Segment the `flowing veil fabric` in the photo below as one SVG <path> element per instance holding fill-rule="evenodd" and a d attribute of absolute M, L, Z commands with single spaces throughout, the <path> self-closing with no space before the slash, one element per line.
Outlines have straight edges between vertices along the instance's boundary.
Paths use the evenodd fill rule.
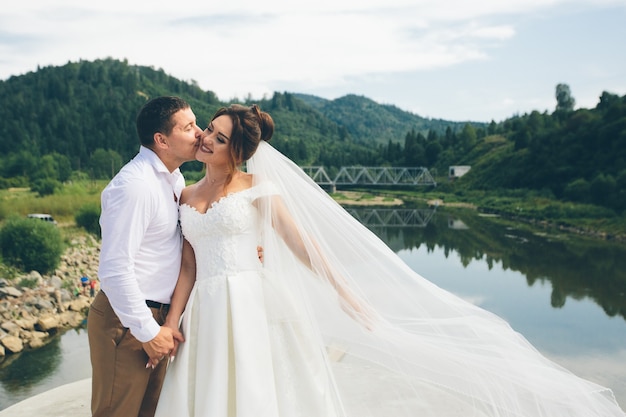
<path fill-rule="evenodd" d="M 357 221 L 292 162 L 267 143 L 263 142 L 246 167 L 258 183 L 271 182 L 279 197 L 259 199 L 258 204 L 263 221 L 264 264 L 272 277 L 266 303 L 272 320 L 301 323 L 313 330 L 308 339 L 325 365 L 315 369 L 321 391 L 342 415 L 364 417 L 454 416 L 599 417 L 625 416 L 609 389 L 580 378 L 541 355 L 527 340 L 500 318 L 436 286 L 412 270 L 375 235 Z M 285 208 L 290 213 L 299 235 L 286 240 L 303 241 L 310 268 L 295 259 L 271 227 L 277 220 L 271 216 Z"/>

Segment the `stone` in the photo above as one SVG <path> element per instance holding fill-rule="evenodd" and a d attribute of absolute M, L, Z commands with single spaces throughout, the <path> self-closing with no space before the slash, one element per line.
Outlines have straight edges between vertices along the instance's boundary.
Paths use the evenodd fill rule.
<path fill-rule="evenodd" d="M 15 320 L 15 323 L 25 330 L 33 330 L 37 321 L 37 320 L 31 317 L 25 318 L 23 316 L 23 318 Z"/>
<path fill-rule="evenodd" d="M 33 339 L 32 339 L 27 342 L 27 346 L 31 349 L 36 349 L 41 347 L 45 345 L 45 341 L 39 338 L 35 338 Z"/>
<path fill-rule="evenodd" d="M 49 300 L 44 298 L 38 297 L 34 303 L 32 304 L 40 310 L 48 310 L 55 309 L 54 304 Z"/>
<path fill-rule="evenodd" d="M 18 336 L 21 329 L 19 325 L 15 323 L 10 321 L 6 321 L 1 324 L 0 327 L 4 330 L 9 334 L 14 336 Z"/>
<path fill-rule="evenodd" d="M 51 330 L 56 329 L 59 327 L 59 318 L 51 315 L 46 315 L 48 316 L 43 316 L 38 319 L 36 327 L 37 328 L 42 331 L 47 331 Z"/>
<path fill-rule="evenodd" d="M 12 353 L 16 353 L 21 352 L 24 348 L 24 346 L 22 340 L 18 337 L 9 335 L 1 339 L 0 342 L 4 347 L 5 348 Z"/>
<path fill-rule="evenodd" d="M 85 319 L 84 315 L 80 312 L 74 311 L 66 311 L 60 315 L 60 320 L 63 325 L 71 328 L 75 328 L 81 326 Z"/>
<path fill-rule="evenodd" d="M 73 311 L 83 311 L 88 309 L 90 305 L 91 302 L 88 298 L 81 295 L 76 299 L 71 302 L 69 306 L 69 309 Z"/>
<path fill-rule="evenodd" d="M 6 286 L 8 287 L 4 287 L 0 288 L 0 294 L 2 294 L 17 298 L 22 296 L 22 292 L 17 289 L 16 288 L 11 286 Z"/>

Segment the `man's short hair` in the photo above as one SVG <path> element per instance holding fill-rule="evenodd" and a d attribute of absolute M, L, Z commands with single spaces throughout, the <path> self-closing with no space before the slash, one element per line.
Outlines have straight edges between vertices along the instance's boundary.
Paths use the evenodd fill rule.
<path fill-rule="evenodd" d="M 178 97 L 172 96 L 161 96 L 148 101 L 140 110 L 136 119 L 136 127 L 140 142 L 144 146 L 152 148 L 154 144 L 154 135 L 161 132 L 165 135 L 169 135 L 174 127 L 174 122 L 171 117 L 179 111 L 185 109 L 190 108 L 190 105 L 184 100 Z"/>

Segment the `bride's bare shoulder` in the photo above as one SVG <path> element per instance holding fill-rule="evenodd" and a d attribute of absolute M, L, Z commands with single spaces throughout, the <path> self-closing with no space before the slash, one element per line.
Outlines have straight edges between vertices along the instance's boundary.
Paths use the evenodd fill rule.
<path fill-rule="evenodd" d="M 253 184 L 253 175 L 248 173 L 242 172 L 240 172 L 233 180 L 233 188 L 238 191 L 246 189 L 251 188 Z"/>
<path fill-rule="evenodd" d="M 187 186 L 182 190 L 180 199 L 181 203 L 184 203 L 188 201 L 190 197 L 192 197 L 195 193 L 199 185 L 205 179 L 201 179 L 201 180 L 195 183 L 191 184 Z"/>

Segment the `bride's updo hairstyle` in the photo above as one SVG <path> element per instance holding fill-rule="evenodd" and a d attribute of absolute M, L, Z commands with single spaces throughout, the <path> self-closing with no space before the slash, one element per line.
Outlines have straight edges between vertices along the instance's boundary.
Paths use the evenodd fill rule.
<path fill-rule="evenodd" d="M 213 120 L 222 115 L 226 115 L 230 117 L 233 123 L 233 127 L 230 139 L 231 167 L 231 172 L 234 172 L 235 168 L 252 157 L 256 151 L 261 140 L 270 141 L 274 131 L 274 124 L 273 120 L 269 114 L 260 110 L 260 108 L 255 104 L 249 107 L 237 104 L 233 104 L 228 107 L 223 107 L 218 110 L 213 117 Z"/>

